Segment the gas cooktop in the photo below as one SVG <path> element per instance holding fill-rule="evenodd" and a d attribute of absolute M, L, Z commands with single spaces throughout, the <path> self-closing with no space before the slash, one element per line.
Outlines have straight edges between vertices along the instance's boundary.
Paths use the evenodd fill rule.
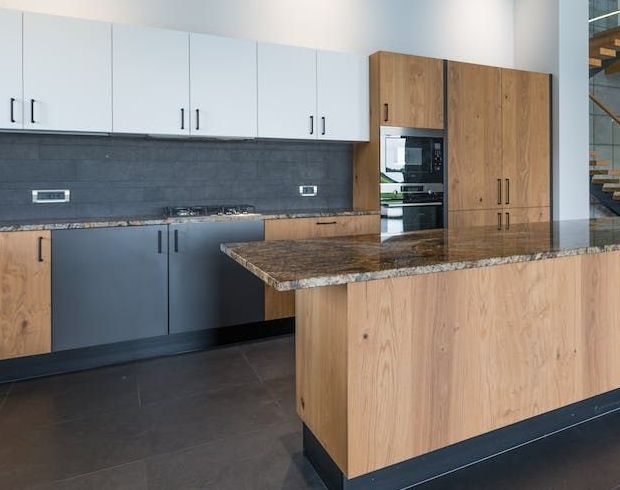
<path fill-rule="evenodd" d="M 220 205 L 198 206 L 190 206 L 168 207 L 164 210 L 167 217 L 192 217 L 201 216 L 224 215 L 236 215 L 251 214 L 256 212 L 254 205 L 242 204 L 234 204 L 232 205 Z"/>

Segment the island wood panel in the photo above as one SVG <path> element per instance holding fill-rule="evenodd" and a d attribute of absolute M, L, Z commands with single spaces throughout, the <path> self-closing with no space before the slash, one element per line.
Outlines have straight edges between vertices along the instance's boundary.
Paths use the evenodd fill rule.
<path fill-rule="evenodd" d="M 502 162 L 502 146 L 501 73 L 499 68 L 456 62 L 448 62 L 448 207 L 449 211 L 498 208 L 503 206 L 499 196 L 503 185 Z"/>
<path fill-rule="evenodd" d="M 347 438 L 347 294 L 347 285 L 304 289 L 296 291 L 296 399 L 297 413 L 311 430 L 330 450 L 330 454 L 336 463 L 346 470 L 348 453 Z"/>
<path fill-rule="evenodd" d="M 298 330 L 304 333 L 297 345 L 297 356 L 311 356 L 314 368 L 297 366 L 304 374 L 298 381 L 297 404 L 304 398 L 304 408 L 298 412 L 344 473 L 352 478 L 620 387 L 620 308 L 616 299 L 620 286 L 620 252 L 567 257 L 473 269 L 347 284 L 346 311 L 336 315 L 336 310 L 343 307 L 342 286 L 316 287 L 314 296 L 298 290 L 297 305 L 305 313 L 297 318 Z M 346 411 L 346 458 L 342 459 L 342 425 L 317 424 L 316 420 L 341 420 Z M 344 387 L 341 370 L 346 370 L 346 399 L 333 390 Z M 346 331 L 346 350 L 342 352 L 340 332 Z M 316 336 L 305 337 L 316 328 Z M 319 373 L 314 380 L 308 372 Z M 318 397 L 307 394 L 327 392 Z"/>
<path fill-rule="evenodd" d="M 444 129 L 444 83 L 443 60 L 389 52 L 379 52 L 373 55 L 379 58 L 379 98 L 380 124 L 386 126 Z"/>
<path fill-rule="evenodd" d="M 5 359 L 51 352 L 51 274 L 50 231 L 40 232 L 10 232 L 0 233 L 0 359 Z M 39 261 L 39 242 L 41 238 L 41 261 Z"/>
<path fill-rule="evenodd" d="M 502 99 L 502 123 L 503 173 L 504 183 L 503 200 L 504 206 L 517 207 L 533 207 L 550 206 L 550 83 L 548 74 L 536 73 L 502 68 L 501 73 Z"/>
<path fill-rule="evenodd" d="M 277 219 L 265 221 L 264 240 L 292 240 L 351 235 L 356 235 L 380 233 L 380 218 L 378 214 L 369 215 L 305 218 Z M 266 285 L 265 290 L 265 319 L 270 320 L 295 316 L 295 303 L 293 291 L 280 292 Z"/>
<path fill-rule="evenodd" d="M 363 143 L 358 143 L 353 146 L 353 185 L 352 200 L 353 208 L 357 210 L 365 210 L 380 211 L 380 188 L 379 184 L 380 176 L 380 120 L 381 114 L 379 80 L 379 54 L 374 54 L 369 57 L 369 96 L 370 100 L 369 107 L 370 112 L 369 133 L 369 142 Z"/>

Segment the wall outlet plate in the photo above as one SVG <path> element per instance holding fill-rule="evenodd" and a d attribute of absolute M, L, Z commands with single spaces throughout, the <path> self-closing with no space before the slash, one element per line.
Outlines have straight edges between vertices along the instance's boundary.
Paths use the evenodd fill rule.
<path fill-rule="evenodd" d="M 316 196 L 318 191 L 318 186 L 314 185 L 303 185 L 299 186 L 299 192 L 301 196 L 305 197 L 309 197 Z"/>
<path fill-rule="evenodd" d="M 70 190 L 32 190 L 32 203 L 65 203 L 70 202 Z"/>

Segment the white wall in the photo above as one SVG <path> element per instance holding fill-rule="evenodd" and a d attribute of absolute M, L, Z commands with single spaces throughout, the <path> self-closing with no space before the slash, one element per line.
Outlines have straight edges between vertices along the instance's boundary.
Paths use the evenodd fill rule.
<path fill-rule="evenodd" d="M 515 0 L 515 67 L 524 69 L 553 73 L 553 179 L 554 219 L 584 219 L 589 217 L 589 188 L 588 165 L 589 155 L 588 118 L 589 114 L 588 97 L 588 73 L 586 66 L 588 47 L 588 0 Z"/>
<path fill-rule="evenodd" d="M 148 25 L 289 44 L 367 54 L 380 49 L 401 51 L 428 56 L 512 67 L 514 54 L 513 43 L 513 0 L 62 0 L 0 0 L 0 7 L 119 22 Z"/>

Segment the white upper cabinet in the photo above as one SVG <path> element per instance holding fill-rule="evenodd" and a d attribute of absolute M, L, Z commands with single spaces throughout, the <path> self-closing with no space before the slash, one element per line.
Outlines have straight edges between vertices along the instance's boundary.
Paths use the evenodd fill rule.
<path fill-rule="evenodd" d="M 316 97 L 316 51 L 311 49 L 288 46 L 258 43 L 258 136 L 270 138 L 317 139 Z"/>
<path fill-rule="evenodd" d="M 113 104 L 114 110 L 113 131 L 117 133 L 133 133 L 175 135 L 190 135 L 189 98 L 189 33 L 183 32 L 115 24 L 113 28 Z"/>
<path fill-rule="evenodd" d="M 191 134 L 201 136 L 228 137 L 257 137 L 257 81 L 256 42 L 192 33 L 190 37 L 190 56 Z"/>
<path fill-rule="evenodd" d="M 352 54 L 317 51 L 317 96 L 318 138 L 326 140 L 364 141 L 369 140 L 369 81 L 368 58 Z"/>
<path fill-rule="evenodd" d="M 93 21 L 29 13 L 23 13 L 23 29 L 24 125 L 26 129 L 95 132 L 111 132 L 112 116 L 111 63 L 111 24 Z"/>
<path fill-rule="evenodd" d="M 0 129 L 21 129 L 23 125 L 22 109 L 23 107 L 22 87 L 22 12 L 7 10 L 0 10 L 0 64 L 2 68 L 0 78 Z"/>

